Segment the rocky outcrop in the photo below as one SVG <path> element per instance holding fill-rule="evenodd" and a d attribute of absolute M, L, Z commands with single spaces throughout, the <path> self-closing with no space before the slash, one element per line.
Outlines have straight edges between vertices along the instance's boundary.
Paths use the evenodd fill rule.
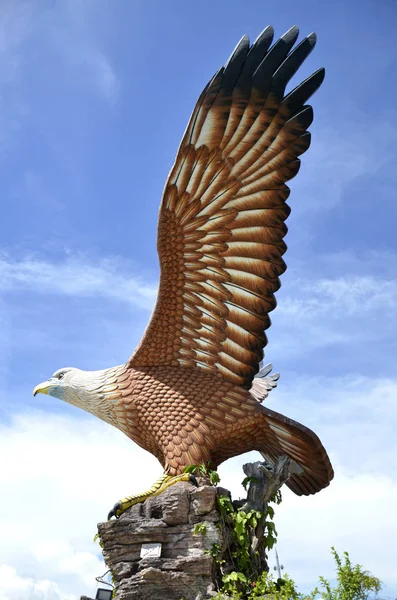
<path fill-rule="evenodd" d="M 215 543 L 222 547 L 226 544 L 224 529 L 220 523 L 220 515 L 216 507 L 216 494 L 228 492 L 211 486 L 194 487 L 190 484 L 182 482 L 169 488 L 161 494 L 131 508 L 118 519 L 99 524 L 98 528 L 106 564 L 112 570 L 116 585 L 116 600 L 201 600 L 215 595 L 214 560 L 209 552 Z M 161 556 L 142 556 L 142 544 L 161 544 Z"/>
<path fill-rule="evenodd" d="M 170 487 L 162 493 L 130 508 L 118 519 L 99 524 L 98 528 L 105 561 L 114 576 L 117 600 L 203 600 L 216 596 L 216 586 L 221 587 L 221 575 L 218 564 L 210 551 L 216 547 L 216 558 L 221 560 L 223 575 L 236 569 L 231 556 L 240 551 L 229 515 L 224 520 L 217 507 L 217 496 L 231 496 L 224 488 L 205 485 L 197 488 L 188 483 L 181 483 Z M 234 511 L 240 509 L 246 513 L 259 510 L 265 516 L 268 502 L 293 473 L 299 473 L 300 468 L 290 457 L 282 456 L 273 464 L 265 462 L 249 463 L 242 467 L 249 480 L 247 499 L 233 502 Z M 266 525 L 263 518 L 254 525 L 247 526 L 247 550 L 250 556 L 250 578 L 254 579 L 261 573 L 268 570 L 266 550 Z M 161 544 L 161 552 L 157 555 L 151 551 L 158 549 Z"/>

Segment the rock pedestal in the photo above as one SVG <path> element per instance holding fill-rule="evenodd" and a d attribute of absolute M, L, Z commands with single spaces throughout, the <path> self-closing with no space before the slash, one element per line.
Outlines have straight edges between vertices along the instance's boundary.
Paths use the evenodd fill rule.
<path fill-rule="evenodd" d="M 215 595 L 215 561 L 208 551 L 216 544 L 224 548 L 226 534 L 220 522 L 220 516 L 216 507 L 216 497 L 222 489 L 206 486 L 196 488 L 188 483 L 181 482 L 169 488 L 159 496 L 150 498 L 143 503 L 133 506 L 118 519 L 99 524 L 98 528 L 105 561 L 113 574 L 116 586 L 116 600 L 203 600 Z M 161 544 L 161 556 L 143 556 L 142 544 Z"/>
<path fill-rule="evenodd" d="M 203 600 L 213 597 L 221 583 L 220 565 L 210 552 L 216 546 L 215 556 L 221 560 L 222 575 L 236 570 L 232 556 L 240 549 L 229 517 L 223 518 L 217 508 L 217 496 L 231 496 L 227 490 L 206 485 L 197 488 L 188 483 L 182 482 L 172 486 L 160 494 L 130 508 L 118 519 L 99 524 L 98 528 L 105 561 L 114 578 L 117 600 Z M 258 511 L 265 515 L 269 501 L 293 473 L 300 473 L 301 468 L 288 456 L 280 456 L 274 464 L 264 462 L 248 463 L 242 468 L 250 481 L 247 500 L 233 502 L 234 510 L 240 508 L 243 512 Z M 250 577 L 255 578 L 268 569 L 266 550 L 266 524 L 263 517 L 256 525 L 247 527 L 250 561 Z"/>

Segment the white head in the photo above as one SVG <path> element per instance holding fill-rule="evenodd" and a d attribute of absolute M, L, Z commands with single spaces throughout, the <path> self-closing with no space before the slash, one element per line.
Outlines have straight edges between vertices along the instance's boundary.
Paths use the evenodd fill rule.
<path fill-rule="evenodd" d="M 39 393 L 47 394 L 63 400 L 68 403 L 83 409 L 108 422 L 112 422 L 112 401 L 114 394 L 111 400 L 109 392 L 109 385 L 119 367 L 109 369 L 94 371 L 84 371 L 76 368 L 66 367 L 56 371 L 48 380 L 36 386 L 33 392 L 34 397 Z"/>

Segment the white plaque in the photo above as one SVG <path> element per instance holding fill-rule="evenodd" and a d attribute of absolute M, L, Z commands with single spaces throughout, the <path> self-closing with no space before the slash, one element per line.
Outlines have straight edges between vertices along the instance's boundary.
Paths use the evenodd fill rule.
<path fill-rule="evenodd" d="M 161 547 L 162 547 L 161 543 L 145 543 L 147 544 L 142 544 L 140 554 L 141 558 L 156 558 L 161 556 Z"/>

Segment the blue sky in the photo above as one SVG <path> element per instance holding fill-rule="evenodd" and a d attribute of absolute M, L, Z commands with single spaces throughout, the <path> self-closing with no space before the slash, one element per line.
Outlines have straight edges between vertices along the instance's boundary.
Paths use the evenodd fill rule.
<path fill-rule="evenodd" d="M 158 208 L 164 183 L 194 104 L 205 83 L 226 59 L 244 32 L 254 39 L 265 25 L 272 24 L 278 37 L 296 23 L 304 36 L 316 30 L 319 43 L 291 84 L 323 65 L 327 79 L 314 99 L 313 143 L 291 188 L 287 263 L 265 355 L 282 377 L 268 404 L 314 428 L 321 436 L 335 465 L 336 477 L 329 489 L 308 500 L 287 494 L 279 513 L 279 554 L 288 571 L 308 590 L 320 574 L 332 577 L 330 545 L 346 551 L 386 582 L 385 597 L 397 594 L 397 579 L 392 559 L 397 531 L 393 511 L 397 496 L 394 431 L 397 399 L 396 352 L 397 255 L 395 190 L 397 182 L 396 59 L 397 7 L 393 1 L 267 1 L 167 2 L 92 0 L 29 1 L 7 0 L 0 6 L 0 172 L 2 207 L 0 226 L 0 444 L 3 468 L 0 479 L 0 599 L 4 600 L 74 600 L 82 593 L 93 593 L 93 579 L 103 568 L 91 540 L 98 522 L 118 497 L 151 484 L 161 471 L 156 461 L 109 427 L 72 407 L 43 396 L 32 399 L 32 388 L 59 367 L 102 368 L 125 362 L 140 338 L 155 300 L 158 274 L 156 231 Z M 243 458 L 224 465 L 224 481 L 237 492 Z M 107 491 L 99 499 L 96 490 L 103 477 Z M 125 459 L 131 462 L 131 478 L 125 478 Z"/>

